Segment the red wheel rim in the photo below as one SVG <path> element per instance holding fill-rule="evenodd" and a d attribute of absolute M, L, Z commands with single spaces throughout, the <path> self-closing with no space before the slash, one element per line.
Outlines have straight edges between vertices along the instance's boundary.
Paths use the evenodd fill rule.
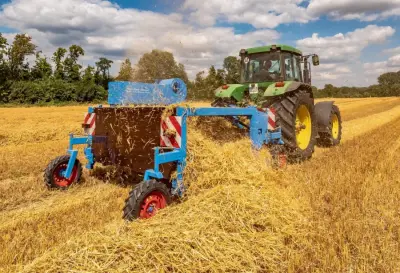
<path fill-rule="evenodd" d="M 286 154 L 282 153 L 281 153 L 279 154 L 278 155 L 278 167 L 280 168 L 284 168 L 287 164 L 287 158 Z"/>
<path fill-rule="evenodd" d="M 75 180 L 77 176 L 78 169 L 77 166 L 74 166 L 72 170 L 70 178 L 68 179 L 63 176 L 63 173 L 66 171 L 68 163 L 62 163 L 56 167 L 53 173 L 53 178 L 54 184 L 60 187 L 67 187 L 71 185 Z"/>
<path fill-rule="evenodd" d="M 162 209 L 166 207 L 167 203 L 164 194 L 158 191 L 153 191 L 144 199 L 141 205 L 140 213 L 139 217 L 145 219 L 149 218 L 155 215 L 159 209 Z"/>

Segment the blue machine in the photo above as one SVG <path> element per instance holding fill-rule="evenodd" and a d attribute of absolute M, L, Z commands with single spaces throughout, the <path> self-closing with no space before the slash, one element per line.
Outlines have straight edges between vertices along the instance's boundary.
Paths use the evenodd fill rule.
<path fill-rule="evenodd" d="M 181 79 L 176 78 L 172 79 L 162 80 L 153 84 L 130 82 L 109 82 L 109 92 L 108 103 L 111 105 L 126 105 L 133 104 L 140 105 L 144 104 L 159 105 L 168 105 L 182 102 L 186 99 L 187 89 L 185 84 Z"/>
<path fill-rule="evenodd" d="M 255 107 L 248 107 L 244 108 L 238 107 L 215 107 L 195 108 L 178 106 L 174 108 L 174 117 L 178 118 L 181 122 L 180 143 L 179 147 L 154 147 L 154 164 L 153 168 L 145 170 L 144 175 L 144 183 L 169 179 L 168 174 L 163 173 L 162 164 L 176 164 L 176 175 L 171 181 L 170 194 L 178 196 L 182 196 L 185 192 L 183 173 L 186 165 L 187 149 L 187 123 L 189 117 L 200 116 L 210 116 L 233 117 L 237 120 L 241 116 L 247 117 L 251 122 L 248 128 L 249 135 L 254 149 L 260 149 L 265 145 L 283 145 L 280 128 L 273 130 L 269 130 L 268 125 L 268 120 L 269 108 L 265 112 L 261 111 Z M 162 80 L 157 84 L 115 82 L 110 84 L 109 97 L 108 103 L 118 109 L 117 105 L 134 104 L 168 105 L 183 102 L 186 97 L 186 85 L 179 79 Z M 76 178 L 77 155 L 79 151 L 74 147 L 77 145 L 86 145 L 84 152 L 87 161 L 86 168 L 92 169 L 96 161 L 96 158 L 93 152 L 93 144 L 95 139 L 98 142 L 107 141 L 107 136 L 90 135 L 75 137 L 71 133 L 68 152 L 69 156 L 67 166 L 58 174 L 54 174 L 69 181 Z M 148 204 L 149 208 L 146 208 L 146 215 L 151 215 L 155 207 Z M 148 218 L 139 213 L 134 216 L 126 216 L 127 220 L 137 217 L 143 217 Z M 96 108 L 89 107 L 89 114 L 94 113 Z M 48 168 L 54 166 L 55 164 L 51 163 Z M 131 204 L 128 209 L 134 210 Z M 161 205 L 155 208 L 163 208 Z M 50 177 L 47 181 L 52 181 Z"/>

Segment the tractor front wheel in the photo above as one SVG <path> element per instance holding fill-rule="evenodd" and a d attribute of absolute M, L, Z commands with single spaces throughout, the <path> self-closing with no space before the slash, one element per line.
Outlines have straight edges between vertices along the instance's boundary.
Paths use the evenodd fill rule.
<path fill-rule="evenodd" d="M 80 180 L 82 172 L 82 166 L 78 159 L 76 159 L 71 174 L 70 178 L 65 178 L 64 173 L 67 169 L 68 164 L 70 157 L 69 155 L 65 155 L 56 158 L 49 163 L 45 170 L 44 175 L 44 179 L 46 186 L 50 188 L 61 189 L 66 189 L 72 185 Z"/>
<path fill-rule="evenodd" d="M 123 218 L 126 220 L 131 221 L 138 218 L 145 219 L 149 218 L 155 215 L 157 211 L 166 207 L 171 201 L 171 195 L 167 187 L 164 183 L 159 182 L 155 180 L 148 181 L 144 181 L 135 186 L 131 192 L 126 200 L 125 206 L 123 210 Z"/>
<path fill-rule="evenodd" d="M 322 147 L 331 147 L 339 145 L 341 141 L 342 133 L 342 124 L 341 115 L 339 109 L 336 105 L 332 105 L 332 108 L 330 114 L 329 123 L 327 127 L 327 131 L 325 132 L 319 132 L 319 136 L 317 144 Z"/>

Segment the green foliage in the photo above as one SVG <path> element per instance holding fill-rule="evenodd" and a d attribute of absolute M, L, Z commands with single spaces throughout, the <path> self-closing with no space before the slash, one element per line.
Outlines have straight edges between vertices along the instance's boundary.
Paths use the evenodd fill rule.
<path fill-rule="evenodd" d="M 67 57 L 67 50 L 63 48 L 58 48 L 51 58 L 55 65 L 55 70 L 53 75 L 52 67 L 45 56 L 41 56 L 40 52 L 36 52 L 36 46 L 31 41 L 31 37 L 24 34 L 20 34 L 16 35 L 12 45 L 8 46 L 7 40 L 0 34 L 0 103 L 11 103 L 16 104 L 20 103 L 29 104 L 58 103 L 70 101 L 79 102 L 104 101 L 107 97 L 107 92 L 103 87 L 96 84 L 94 67 L 88 66 L 84 71 L 81 78 L 82 67 L 78 62 L 80 56 L 84 55 L 84 51 L 79 45 L 72 45 L 69 49 Z M 26 57 L 33 54 L 36 54 L 35 64 L 31 68 L 26 61 Z M 102 62 L 111 63 L 113 62 L 101 57 Z M 106 79 L 111 79 L 106 71 L 107 76 Z"/>
<path fill-rule="evenodd" d="M 164 51 L 158 50 L 154 50 L 149 53 L 144 54 L 140 59 L 136 66 L 137 68 L 133 76 L 133 80 L 140 82 L 152 83 L 156 80 L 172 78 L 180 78 L 187 83 L 188 79 L 187 75 L 185 71 L 184 65 L 176 62 L 172 53 Z"/>
<path fill-rule="evenodd" d="M 400 84 L 400 71 L 396 72 L 391 72 L 383 74 L 378 77 L 378 81 L 380 85 L 388 86 L 393 85 Z"/>
<path fill-rule="evenodd" d="M 32 42 L 32 38 L 25 34 L 17 34 L 12 44 L 9 48 L 7 53 L 9 61 L 9 70 L 12 78 L 18 80 L 27 79 L 29 74 L 29 64 L 25 63 L 26 57 L 35 53 L 36 47 Z"/>
<path fill-rule="evenodd" d="M 225 77 L 226 83 L 235 84 L 239 83 L 240 81 L 240 60 L 233 56 L 229 56 L 224 59 L 223 66 L 226 72 L 226 76 Z"/>
<path fill-rule="evenodd" d="M 46 102 L 61 102 L 68 101 L 83 102 L 100 101 L 106 99 L 108 93 L 102 87 L 97 85 L 93 82 L 89 83 L 82 82 L 72 83 L 57 79 L 44 79 L 46 80 L 30 81 L 18 81 L 14 82 L 8 87 L 8 91 L 2 93 L 0 90 L 0 100 L 4 103 L 23 103 L 34 104 Z"/>
<path fill-rule="evenodd" d="M 35 64 L 31 71 L 31 78 L 34 80 L 38 79 L 42 79 L 51 77 L 52 73 L 52 69 L 51 64 L 47 62 L 47 58 L 46 57 L 42 57 L 41 58 L 40 53 L 39 51 L 36 55 L 36 59 Z"/>
<path fill-rule="evenodd" d="M 56 67 L 55 68 L 54 77 L 57 79 L 63 79 L 65 78 L 64 74 L 64 70 L 63 61 L 64 57 L 67 52 L 67 50 L 63 48 L 58 48 L 54 53 L 52 59 L 55 64 Z"/>
<path fill-rule="evenodd" d="M 95 79 L 96 83 L 102 86 L 106 89 L 108 89 L 108 82 L 112 81 L 112 79 L 110 76 L 109 69 L 110 69 L 113 62 L 114 61 L 101 57 L 97 63 L 96 61 L 97 72 L 96 70 Z"/>
<path fill-rule="evenodd" d="M 117 77 L 116 78 L 117 81 L 130 81 L 133 79 L 134 73 L 135 72 L 132 66 L 130 59 L 127 58 L 121 65 L 119 73 Z"/>
<path fill-rule="evenodd" d="M 216 70 L 214 66 L 210 66 L 206 77 L 204 71 L 197 73 L 194 81 L 189 84 L 188 98 L 192 100 L 210 100 L 214 98 L 214 90 L 226 83 L 230 84 L 239 83 L 240 79 L 240 62 L 237 58 L 232 56 L 229 56 L 224 59 L 223 68 Z"/>
<path fill-rule="evenodd" d="M 81 65 L 77 63 L 79 57 L 84 55 L 84 51 L 81 47 L 76 45 L 72 45 L 69 49 L 69 55 L 65 58 L 64 63 L 64 70 L 66 79 L 70 82 L 79 81 L 80 79 L 80 71 L 82 67 Z"/>
<path fill-rule="evenodd" d="M 381 75 L 378 79 L 380 84 L 367 87 L 335 87 L 330 84 L 325 85 L 324 89 L 317 90 L 313 89 L 314 95 L 317 98 L 323 98 L 327 97 L 338 98 L 352 98 L 375 97 L 381 97 L 400 96 L 400 73 L 398 72 L 394 73 L 390 72 Z M 397 74 L 397 78 L 392 76 Z"/>

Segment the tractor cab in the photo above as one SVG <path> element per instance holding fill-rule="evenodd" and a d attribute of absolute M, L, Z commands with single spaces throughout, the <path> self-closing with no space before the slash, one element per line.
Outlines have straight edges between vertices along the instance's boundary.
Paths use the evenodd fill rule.
<path fill-rule="evenodd" d="M 241 74 L 240 83 L 244 84 L 249 83 L 275 82 L 292 81 L 309 83 L 311 82 L 309 69 L 308 58 L 309 56 L 303 56 L 301 51 L 292 47 L 284 45 L 273 45 L 267 46 L 240 50 L 241 64 Z M 317 55 L 313 55 L 313 65 L 319 65 L 319 59 Z"/>

